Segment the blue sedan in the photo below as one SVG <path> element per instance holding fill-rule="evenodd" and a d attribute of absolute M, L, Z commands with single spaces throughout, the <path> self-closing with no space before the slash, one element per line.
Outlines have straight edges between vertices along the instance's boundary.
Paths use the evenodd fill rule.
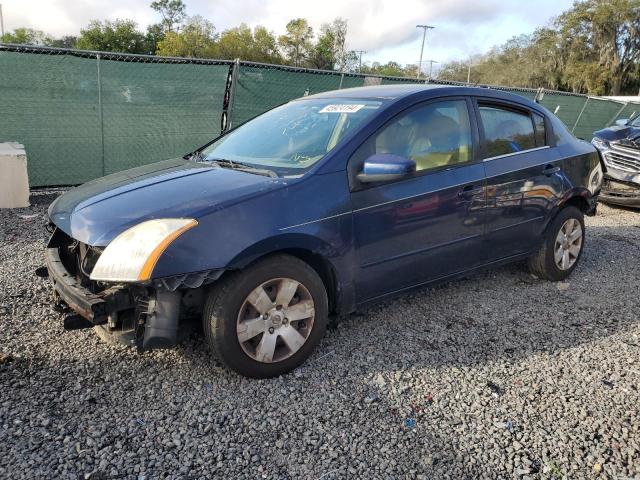
<path fill-rule="evenodd" d="M 139 351 L 173 346 L 188 319 L 201 319 L 206 340 L 220 359 L 233 370 L 250 377 L 274 377 L 296 368 L 311 354 L 325 332 L 328 319 L 413 289 L 459 277 L 485 268 L 526 259 L 532 272 L 540 278 L 557 281 L 566 278 L 576 268 L 586 241 L 583 216 L 594 214 L 603 175 L 599 155 L 594 146 L 573 137 L 556 117 L 540 105 L 516 95 L 487 89 L 443 86 L 405 85 L 347 89 L 304 97 L 275 108 L 234 129 L 183 158 L 160 162 L 104 177 L 71 190 L 51 204 L 49 217 L 53 233 L 46 251 L 47 273 L 53 282 L 57 301 L 68 309 L 63 324 L 67 330 L 94 327 L 98 333 L 138 347 Z"/>

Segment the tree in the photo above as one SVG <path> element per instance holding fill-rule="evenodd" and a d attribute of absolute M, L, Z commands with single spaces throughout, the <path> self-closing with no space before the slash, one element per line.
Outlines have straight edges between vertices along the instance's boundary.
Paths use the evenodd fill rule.
<path fill-rule="evenodd" d="M 607 90 L 613 95 L 619 95 L 623 87 L 630 79 L 630 74 L 635 70 L 640 59 L 640 2 L 636 0 L 588 0 L 574 3 L 574 7 L 559 17 L 557 24 L 568 52 L 567 57 L 573 65 L 568 70 L 565 77 L 568 83 L 572 83 L 583 74 L 596 75 L 603 90 Z M 586 86 L 588 90 L 593 91 L 593 87 Z"/>
<path fill-rule="evenodd" d="M 262 26 L 255 26 L 253 33 L 253 42 L 251 60 L 258 62 L 279 64 L 283 63 L 283 59 L 278 49 L 278 44 L 274 34 Z"/>
<path fill-rule="evenodd" d="M 333 45 L 336 68 L 341 71 L 347 71 L 350 67 L 350 63 L 352 63 L 355 52 L 349 52 L 346 48 L 346 39 L 348 27 L 347 20 L 341 18 L 337 18 L 331 23 L 330 30 L 332 31 L 334 39 L 334 47 Z"/>
<path fill-rule="evenodd" d="M 146 49 L 148 54 L 153 55 L 155 54 L 158 48 L 159 43 L 165 38 L 165 34 L 162 25 L 158 23 L 159 24 L 152 24 L 147 27 L 147 31 L 145 37 Z"/>
<path fill-rule="evenodd" d="M 78 38 L 77 36 L 69 35 L 56 39 L 51 39 L 47 46 L 72 49 L 77 48 L 76 46 Z"/>
<path fill-rule="evenodd" d="M 222 32 L 216 46 L 216 57 L 223 59 L 234 59 L 239 58 L 243 60 L 253 61 L 267 63 L 282 63 L 282 58 L 278 50 L 277 42 L 273 33 L 261 26 L 256 26 L 253 31 L 245 24 L 241 24 L 239 27 L 235 27 Z"/>
<path fill-rule="evenodd" d="M 1 37 L 1 41 L 5 43 L 28 45 L 49 45 L 53 40 L 52 38 L 41 31 L 28 28 L 17 28 L 11 33 L 6 33 Z"/>
<path fill-rule="evenodd" d="M 330 24 L 326 23 L 321 26 L 320 34 L 315 44 L 310 50 L 307 62 L 310 67 L 320 69 L 346 71 L 352 70 L 357 61 L 355 52 L 346 50 L 347 21 L 338 17 Z"/>
<path fill-rule="evenodd" d="M 313 38 L 313 30 L 308 24 L 306 19 L 299 18 L 287 22 L 286 29 L 287 33 L 279 37 L 279 43 L 282 48 L 289 63 L 295 66 L 302 66 L 308 56 L 312 46 L 311 42 Z"/>
<path fill-rule="evenodd" d="M 216 51 L 217 47 L 216 42 L 217 37 L 214 25 L 200 16 L 195 16 L 187 19 L 180 32 L 171 31 L 166 33 L 165 38 L 158 43 L 157 55 L 199 58 L 212 58 L 216 56 Z"/>
<path fill-rule="evenodd" d="M 77 48 L 81 49 L 113 52 L 134 53 L 146 53 L 147 47 L 145 36 L 143 33 L 137 30 L 137 25 L 134 21 L 117 19 L 118 20 L 101 22 L 96 20 L 90 22 L 89 26 L 81 30 L 81 34 L 77 41 Z"/>
<path fill-rule="evenodd" d="M 250 60 L 252 56 L 253 36 L 251 29 L 244 23 L 239 26 L 227 30 L 222 33 L 217 44 L 217 49 L 216 56 L 222 59 L 232 59 L 239 58 L 245 60 Z"/>
<path fill-rule="evenodd" d="M 373 62 L 372 66 L 364 65 L 362 67 L 362 73 L 374 75 L 386 76 L 409 77 L 416 77 L 417 69 L 416 65 L 408 65 L 404 67 L 396 61 L 391 61 L 385 64 L 381 64 L 378 62 Z"/>
<path fill-rule="evenodd" d="M 315 69 L 334 70 L 337 61 L 335 45 L 336 41 L 335 34 L 330 25 L 324 24 L 321 28 L 320 36 L 314 46 L 310 49 L 307 61 L 308 66 Z"/>
<path fill-rule="evenodd" d="M 182 0 L 156 0 L 151 3 L 150 6 L 153 10 L 157 11 L 162 17 L 161 24 L 163 28 L 163 32 L 166 33 L 174 31 L 182 21 L 186 19 L 186 6 Z"/>
<path fill-rule="evenodd" d="M 550 26 L 538 29 L 533 34 L 515 37 L 472 62 L 472 81 L 489 84 L 570 90 L 575 93 L 586 93 L 596 95 L 617 95 L 624 92 L 636 93 L 640 82 L 638 75 L 640 59 L 640 0 L 585 0 L 575 2 L 573 7 L 554 20 Z M 452 62 L 443 66 L 439 74 L 440 79 L 465 81 L 469 62 Z"/>

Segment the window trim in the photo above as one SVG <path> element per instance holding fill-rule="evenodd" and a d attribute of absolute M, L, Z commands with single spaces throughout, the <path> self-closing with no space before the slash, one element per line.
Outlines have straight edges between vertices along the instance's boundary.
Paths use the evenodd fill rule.
<path fill-rule="evenodd" d="M 550 146 L 546 145 L 545 146 L 537 147 L 530 149 L 514 152 L 504 154 L 491 157 L 488 157 L 482 160 L 482 162 L 486 162 L 497 159 L 501 159 L 504 158 L 523 154 L 551 148 Z"/>
<path fill-rule="evenodd" d="M 412 180 L 416 178 L 446 170 L 451 170 L 475 164 L 482 163 L 483 160 L 480 154 L 480 140 L 479 127 L 475 113 L 473 99 L 467 95 L 454 95 L 452 96 L 443 96 L 422 101 L 409 106 L 398 112 L 388 119 L 378 128 L 364 139 L 352 152 L 349 157 L 347 164 L 347 171 L 349 179 L 349 186 L 350 192 L 362 191 L 367 189 L 380 187 Z M 417 171 L 412 174 L 397 180 L 378 183 L 365 184 L 358 181 L 356 177 L 358 172 L 354 172 L 354 157 L 365 144 L 399 118 L 421 108 L 423 108 L 435 103 L 448 102 L 451 101 L 462 101 L 466 104 L 471 136 L 471 158 L 466 162 Z"/>
<path fill-rule="evenodd" d="M 550 146 L 548 139 L 547 130 L 547 121 L 546 116 L 542 114 L 535 110 L 531 110 L 530 112 L 534 127 L 534 137 L 536 144 L 538 139 L 538 130 L 535 116 L 537 115 L 541 117 L 543 121 L 544 131 L 544 145 L 539 146 Z"/>
<path fill-rule="evenodd" d="M 546 113 L 540 109 L 530 107 L 513 101 L 474 95 L 472 99 L 479 137 L 479 150 L 481 153 L 482 161 L 492 160 L 498 158 L 502 158 L 511 156 L 554 147 L 555 144 L 551 122 Z M 536 128 L 533 118 L 533 112 L 543 116 L 545 128 L 545 145 L 540 147 L 505 154 L 497 156 L 487 156 L 485 138 L 484 126 L 482 122 L 479 109 L 480 105 L 489 105 L 523 114 L 527 114 L 532 122 L 535 137 Z"/>

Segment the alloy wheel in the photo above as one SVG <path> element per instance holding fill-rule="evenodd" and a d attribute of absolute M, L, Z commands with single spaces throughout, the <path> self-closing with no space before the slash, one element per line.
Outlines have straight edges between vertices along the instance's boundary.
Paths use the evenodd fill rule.
<path fill-rule="evenodd" d="M 554 246 L 554 259 L 557 266 L 560 270 L 568 270 L 575 264 L 582 248 L 583 238 L 583 231 L 581 223 L 576 218 L 569 218 L 564 223 L 558 233 L 556 239 Z"/>
<path fill-rule="evenodd" d="M 242 348 L 247 355 L 258 362 L 267 363 L 273 363 L 282 361 L 292 356 L 306 343 L 313 328 L 315 313 L 313 298 L 306 287 L 298 281 L 288 278 L 276 278 L 263 283 L 250 292 L 242 304 L 237 319 L 237 338 Z"/>

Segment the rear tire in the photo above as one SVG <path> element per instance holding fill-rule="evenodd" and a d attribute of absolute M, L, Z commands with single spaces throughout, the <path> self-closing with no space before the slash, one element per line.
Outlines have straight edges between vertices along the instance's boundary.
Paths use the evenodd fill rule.
<path fill-rule="evenodd" d="M 577 265 L 584 247 L 585 230 L 583 213 L 577 208 L 573 206 L 566 206 L 558 213 L 546 230 L 542 244 L 539 249 L 528 261 L 528 265 L 530 272 L 540 278 L 553 281 L 563 280 L 571 274 Z"/>
<path fill-rule="evenodd" d="M 206 298 L 203 315 L 203 327 L 206 339 L 211 349 L 226 366 L 244 376 L 255 378 L 266 378 L 278 376 L 294 369 L 309 357 L 325 333 L 328 314 L 328 300 L 324 284 L 314 269 L 300 259 L 289 255 L 277 254 L 260 260 L 241 271 L 231 273 L 212 286 Z"/>

